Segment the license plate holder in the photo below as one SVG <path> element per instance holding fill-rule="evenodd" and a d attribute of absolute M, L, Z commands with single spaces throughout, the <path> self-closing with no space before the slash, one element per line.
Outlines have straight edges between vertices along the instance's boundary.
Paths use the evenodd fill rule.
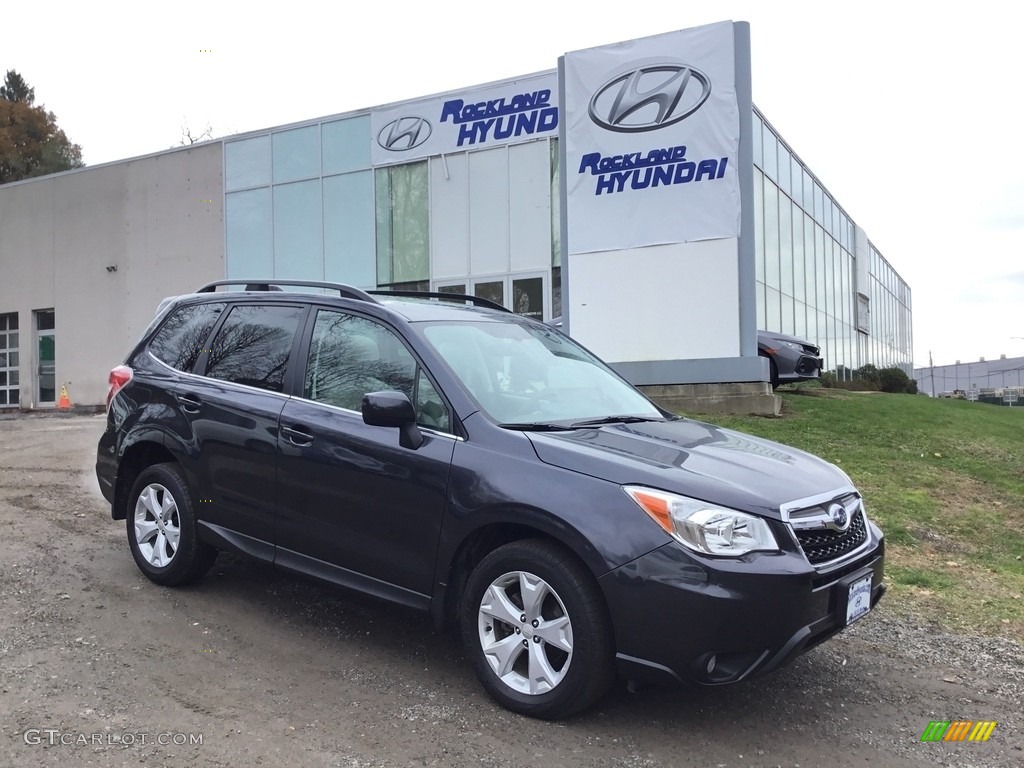
<path fill-rule="evenodd" d="M 873 578 L 873 571 L 866 570 L 842 579 L 837 586 L 837 598 L 838 618 L 842 626 L 848 626 L 864 616 L 871 610 L 871 602 Z"/>

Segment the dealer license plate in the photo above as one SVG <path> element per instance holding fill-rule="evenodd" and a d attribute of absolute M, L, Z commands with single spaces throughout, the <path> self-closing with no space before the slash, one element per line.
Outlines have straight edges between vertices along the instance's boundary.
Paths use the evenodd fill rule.
<path fill-rule="evenodd" d="M 869 575 L 852 583 L 849 587 L 846 616 L 846 624 L 849 625 L 870 611 L 871 603 L 872 576 Z"/>

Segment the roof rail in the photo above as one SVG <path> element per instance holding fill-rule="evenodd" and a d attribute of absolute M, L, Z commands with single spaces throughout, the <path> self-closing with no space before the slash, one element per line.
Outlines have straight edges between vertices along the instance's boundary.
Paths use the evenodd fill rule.
<path fill-rule="evenodd" d="M 468 302 L 476 306 L 498 310 L 506 312 L 512 311 L 491 300 L 473 295 L 442 292 L 403 290 L 372 290 L 367 293 L 376 296 L 393 296 L 407 298 L 424 298 L 455 302 Z"/>
<path fill-rule="evenodd" d="M 375 298 L 364 291 L 345 284 L 332 282 L 276 279 L 269 280 L 265 279 L 237 279 L 214 281 L 206 284 L 194 291 L 196 293 L 216 292 L 217 287 L 237 285 L 244 286 L 243 290 L 259 292 L 270 291 L 283 291 L 282 286 L 292 286 L 321 288 L 339 291 L 340 297 L 375 303 L 379 303 Z"/>

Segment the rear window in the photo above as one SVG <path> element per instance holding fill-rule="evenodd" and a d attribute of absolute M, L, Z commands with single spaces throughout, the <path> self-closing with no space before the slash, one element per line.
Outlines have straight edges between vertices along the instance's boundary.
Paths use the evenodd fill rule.
<path fill-rule="evenodd" d="M 221 302 L 186 306 L 173 312 L 161 326 L 148 347 L 149 352 L 166 364 L 180 371 L 191 372 L 200 355 L 204 349 L 210 333 L 225 305 Z"/>

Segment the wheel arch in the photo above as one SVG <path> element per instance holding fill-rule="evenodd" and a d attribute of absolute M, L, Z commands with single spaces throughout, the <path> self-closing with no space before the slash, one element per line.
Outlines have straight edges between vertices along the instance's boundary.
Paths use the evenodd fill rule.
<path fill-rule="evenodd" d="M 126 519 L 127 514 L 128 497 L 139 475 L 147 468 L 156 464 L 177 462 L 173 454 L 167 449 L 159 435 L 150 435 L 125 447 L 119 462 L 114 498 L 111 510 L 112 518 L 116 520 Z"/>
<path fill-rule="evenodd" d="M 598 551 L 577 531 L 568 527 L 564 521 L 557 521 L 536 510 L 531 510 L 532 514 L 524 515 L 522 510 L 503 510 L 494 512 L 466 533 L 454 547 L 450 556 L 439 562 L 435 590 L 431 604 L 431 615 L 437 629 L 442 630 L 457 626 L 460 604 L 470 573 L 490 552 L 513 541 L 536 539 L 547 541 L 559 547 L 580 563 L 600 590 L 598 576 L 607 571 L 608 567 Z"/>

